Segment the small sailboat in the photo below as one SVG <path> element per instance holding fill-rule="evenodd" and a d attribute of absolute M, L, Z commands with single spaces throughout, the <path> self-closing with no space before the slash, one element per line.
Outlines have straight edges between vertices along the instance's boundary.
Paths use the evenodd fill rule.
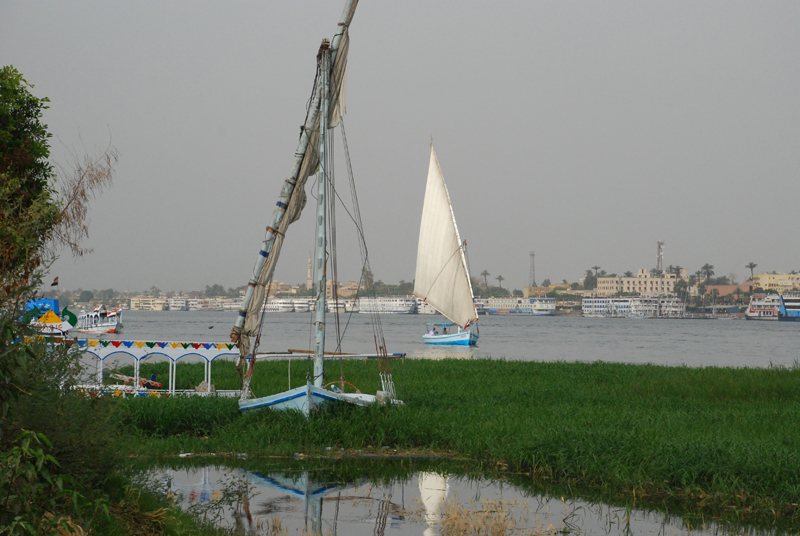
<path fill-rule="evenodd" d="M 298 410 L 307 415 L 320 409 L 323 405 L 340 402 L 363 406 L 376 402 L 397 402 L 382 331 L 373 324 L 374 337 L 379 365 L 382 390 L 373 395 L 358 392 L 350 393 L 343 392 L 347 383 L 342 372 L 340 389 L 333 382 L 325 383 L 326 291 L 328 273 L 336 274 L 334 241 L 328 239 L 328 228 L 334 224 L 333 209 L 336 202 L 330 153 L 333 147 L 331 130 L 340 124 L 345 113 L 345 86 L 349 31 L 358 0 L 347 0 L 333 40 L 323 39 L 317 55 L 317 74 L 289 177 L 284 182 L 261 248 L 236 322 L 231 332 L 231 341 L 239 345 L 240 359 L 236 369 L 244 372 L 239 407 L 242 411 L 264 408 L 276 410 Z M 315 243 L 315 287 L 317 294 L 314 304 L 315 318 L 314 322 L 315 346 L 308 359 L 313 358 L 313 366 L 309 365 L 305 384 L 277 394 L 255 397 L 251 390 L 251 382 L 264 321 L 263 306 L 269 297 L 269 288 L 289 225 L 299 218 L 306 203 L 305 186 L 309 176 L 317 174 L 316 210 L 317 232 Z M 365 269 L 369 268 L 366 245 L 362 243 L 362 257 Z M 354 195 L 354 205 L 358 227 L 362 224 Z M 349 152 L 345 158 L 349 164 Z"/>
<path fill-rule="evenodd" d="M 431 141 L 431 154 L 419 237 L 414 294 L 448 318 L 450 322 L 428 323 L 423 340 L 426 344 L 475 345 L 479 336 L 477 311 L 474 300 L 465 253 L 466 243 L 461 241 L 448 192 L 434 146 Z"/>

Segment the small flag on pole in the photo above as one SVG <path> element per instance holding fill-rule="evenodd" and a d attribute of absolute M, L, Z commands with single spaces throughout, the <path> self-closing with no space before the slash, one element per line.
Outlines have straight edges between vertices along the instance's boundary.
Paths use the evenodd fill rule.
<path fill-rule="evenodd" d="M 51 284 L 51 286 L 57 286 L 58 284 L 58 277 L 55 277 L 55 278 Z"/>

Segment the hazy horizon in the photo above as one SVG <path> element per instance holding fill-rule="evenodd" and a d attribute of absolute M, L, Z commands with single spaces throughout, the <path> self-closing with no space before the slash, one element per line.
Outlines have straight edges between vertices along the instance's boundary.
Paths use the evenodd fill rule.
<path fill-rule="evenodd" d="M 536 251 L 536 280 L 576 281 L 594 264 L 617 274 L 656 266 L 656 240 L 665 240 L 664 265 L 680 265 L 692 273 L 708 262 L 719 276 L 735 273 L 739 282 L 749 277 L 748 262 L 757 262 L 756 272 L 798 270 L 796 211 L 800 192 L 800 8 L 798 2 L 506 2 L 495 4 L 447 1 L 389 3 L 361 0 L 352 23 L 345 123 L 373 272 L 383 282 L 412 281 L 431 137 L 435 142 L 461 236 L 468 241 L 471 275 L 487 270 L 511 289 L 528 285 L 529 251 Z M 52 100 L 43 118 L 53 136 L 53 161 L 64 163 L 68 148 L 91 152 L 112 142 L 121 155 L 113 187 L 90 205 L 90 255 L 76 261 L 63 251 L 45 285 L 57 274 L 64 288 L 196 290 L 215 283 L 234 288 L 247 283 L 283 180 L 289 170 L 314 76 L 316 51 L 322 38 L 333 36 L 344 1 L 328 1 L 117 3 L 10 0 L 0 5 L 0 65 L 14 65 L 35 86 L 33 94 Z M 314 244 L 309 209 L 289 230 L 274 280 L 292 284 L 305 281 L 307 257 Z M 361 269 L 352 226 L 342 217 L 339 232 L 339 280 L 357 279 Z M 342 151 L 337 149 L 337 182 L 349 200 Z"/>

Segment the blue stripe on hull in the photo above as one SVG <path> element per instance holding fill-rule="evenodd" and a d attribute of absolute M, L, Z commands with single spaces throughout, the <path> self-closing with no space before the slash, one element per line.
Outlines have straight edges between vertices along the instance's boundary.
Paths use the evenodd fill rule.
<path fill-rule="evenodd" d="M 470 332 L 462 332 L 462 333 L 443 335 L 423 335 L 423 340 L 425 344 L 444 345 L 462 345 L 467 346 L 476 344 L 478 336 Z"/>
<path fill-rule="evenodd" d="M 262 408 L 268 408 L 276 410 L 299 410 L 306 414 L 312 410 L 314 406 L 318 407 L 326 402 L 339 400 L 331 393 L 323 389 L 308 384 L 305 386 L 299 387 L 288 391 L 265 397 L 248 400 L 243 400 L 239 402 L 239 410 L 243 411 Z"/>

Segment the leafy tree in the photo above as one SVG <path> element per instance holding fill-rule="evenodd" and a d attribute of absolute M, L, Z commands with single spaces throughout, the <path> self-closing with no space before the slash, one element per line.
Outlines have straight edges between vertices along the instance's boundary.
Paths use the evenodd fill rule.
<path fill-rule="evenodd" d="M 208 297 L 212 297 L 227 296 L 227 292 L 223 286 L 218 284 L 215 284 L 211 286 L 207 285 L 205 289 L 205 295 Z"/>
<path fill-rule="evenodd" d="M 550 279 L 546 279 L 542 282 L 542 286 L 544 287 L 548 287 L 552 284 L 551 283 Z"/>
<path fill-rule="evenodd" d="M 704 296 L 706 292 L 706 284 L 704 283 L 699 283 L 697 286 L 698 294 L 698 298 L 701 302 L 704 301 Z"/>
<path fill-rule="evenodd" d="M 684 280 L 680 279 L 676 281 L 674 287 L 674 291 L 679 298 L 685 300 L 686 296 L 687 288 L 688 290 L 689 284 Z"/>
<path fill-rule="evenodd" d="M 607 275 L 606 271 L 604 270 L 600 270 L 598 274 L 596 274 L 600 277 L 606 277 Z"/>
<path fill-rule="evenodd" d="M 583 286 L 585 290 L 592 290 L 596 288 L 597 284 L 597 277 L 592 273 L 592 269 L 598 268 L 600 267 L 594 267 L 591 269 L 587 269 L 586 274 L 584 280 Z"/>
<path fill-rule="evenodd" d="M 28 91 L 33 88 L 13 66 L 0 67 L 0 200 L 0 268 L 5 292 L 11 292 L 14 286 L 29 279 L 34 270 L 41 265 L 45 246 L 59 220 L 59 206 L 51 185 L 56 180 L 52 165 L 48 162 L 50 151 L 48 140 L 50 135 L 41 120 L 43 110 L 47 109 L 48 98 L 37 98 Z"/>
<path fill-rule="evenodd" d="M 120 449 L 109 447 L 114 431 L 115 422 L 107 411 L 109 401 L 76 396 L 62 387 L 76 383 L 81 374 L 80 355 L 77 345 L 55 344 L 32 336 L 38 333 L 23 317 L 25 304 L 39 293 L 44 271 L 60 247 L 69 247 L 74 255 L 84 254 L 78 243 L 86 236 L 85 218 L 89 200 L 110 181 L 113 167 L 103 167 L 101 182 L 81 171 L 92 158 L 80 162 L 79 168 L 59 179 L 60 194 L 54 188 L 57 174 L 49 161 L 49 133 L 40 120 L 48 99 L 35 97 L 31 92 L 32 87 L 13 66 L 0 67 L 0 418 L 0 498 L 0 530 L 5 534 L 53 534 L 65 531 L 54 528 L 63 515 L 82 523 L 104 507 L 104 502 L 88 504 L 87 493 L 92 493 L 109 479 L 119 459 Z M 92 292 L 84 291 L 88 300 L 93 298 Z"/>
<path fill-rule="evenodd" d="M 149 291 L 149 295 L 152 297 L 157 298 L 161 295 L 161 291 L 158 287 L 154 286 L 152 286 Z"/>
<path fill-rule="evenodd" d="M 81 292 L 79 298 L 79 302 L 91 302 L 94 298 L 94 296 L 92 292 L 88 290 L 86 290 Z"/>
<path fill-rule="evenodd" d="M 736 297 L 740 304 L 742 302 L 741 298 L 742 298 L 743 291 L 739 288 L 737 287 L 732 294 L 736 296 Z"/>
<path fill-rule="evenodd" d="M 523 297 L 524 295 L 523 291 L 522 291 L 518 289 L 514 289 L 512 293 L 513 296 L 516 297 Z"/>
<path fill-rule="evenodd" d="M 754 276 L 754 268 L 758 266 L 757 264 L 751 261 L 745 267 L 751 271 L 751 280 L 753 280 Z"/>

